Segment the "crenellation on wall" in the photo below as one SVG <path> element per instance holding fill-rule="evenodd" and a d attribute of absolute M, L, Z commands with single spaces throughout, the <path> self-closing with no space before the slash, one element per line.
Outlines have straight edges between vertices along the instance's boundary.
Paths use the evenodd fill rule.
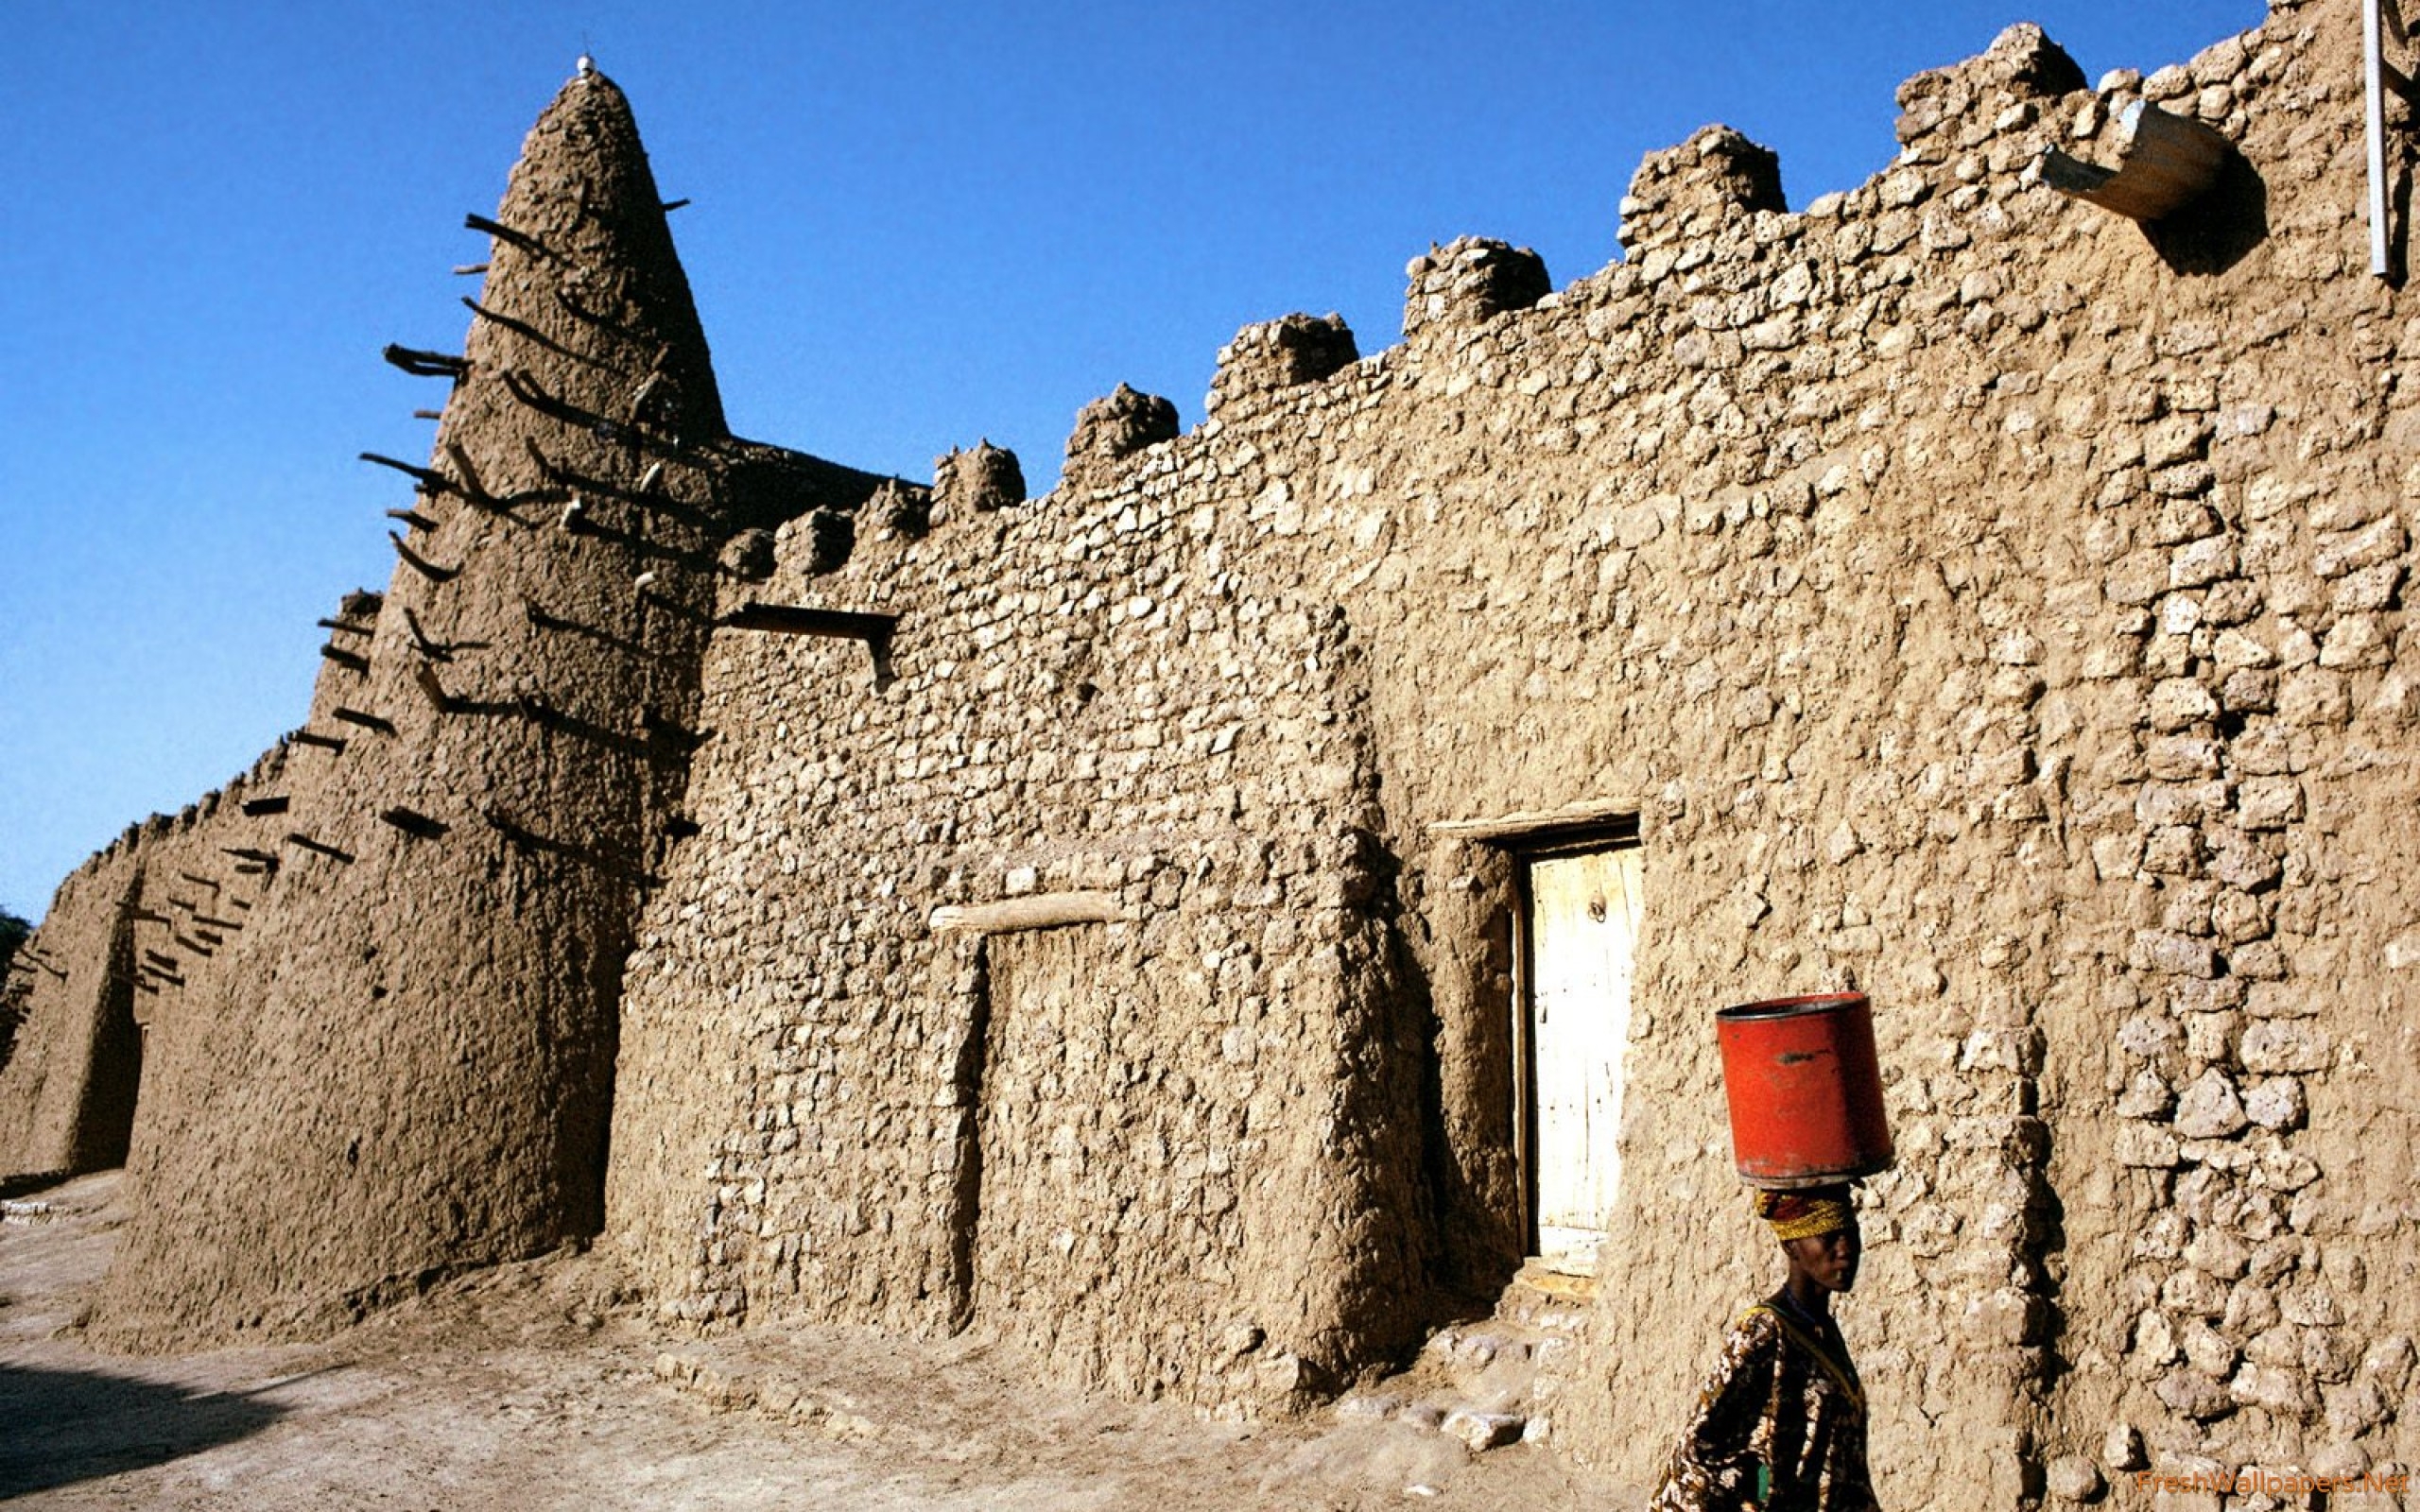
<path fill-rule="evenodd" d="M 1062 487 L 1092 487 L 1111 484 L 1131 456 L 1159 443 L 1174 439 L 1179 434 L 1178 413 L 1172 402 L 1161 396 L 1144 394 L 1122 383 L 1110 394 L 1081 408 L 1066 444 Z"/>
<path fill-rule="evenodd" d="M 1408 288 L 1401 334 L 1409 338 L 1432 326 L 1461 328 L 1481 324 L 1502 313 L 1532 307 L 1552 289 L 1543 260 L 1532 250 L 1491 238 L 1464 236 L 1414 258 L 1407 266 Z"/>
<path fill-rule="evenodd" d="M 1673 250 L 1676 261 L 1686 258 L 1685 272 L 1706 261 L 1703 243 L 1723 233 L 1726 221 L 1786 211 L 1777 155 L 1730 128 L 1711 124 L 1677 146 L 1644 157 L 1620 204 L 1620 244 L 1626 258 L 1637 263 L 1658 249 Z"/>
<path fill-rule="evenodd" d="M 982 439 L 973 450 L 954 450 L 935 460 L 935 479 L 931 491 L 932 520 L 950 520 L 1011 507 L 1027 501 L 1027 487 L 1020 463 L 1013 453 Z"/>
<path fill-rule="evenodd" d="M 1893 129 L 1901 146 L 1900 163 L 1939 163 L 1950 161 L 1953 154 L 1971 152 L 2005 133 L 2031 126 L 2047 115 L 2056 115 L 2071 102 L 2066 98 L 2086 88 L 2086 79 L 2070 56 L 2032 23 L 2019 23 L 2003 31 L 1985 53 L 1955 65 L 1920 74 L 1900 86 L 1896 96 L 1901 112 Z"/>
<path fill-rule="evenodd" d="M 1274 320 L 1245 326 L 1219 353 L 1217 369 L 1204 405 L 1205 415 L 1235 421 L 1251 403 L 1328 378 L 1360 359 L 1355 337 L 1340 315 L 1314 317 L 1297 312 Z"/>

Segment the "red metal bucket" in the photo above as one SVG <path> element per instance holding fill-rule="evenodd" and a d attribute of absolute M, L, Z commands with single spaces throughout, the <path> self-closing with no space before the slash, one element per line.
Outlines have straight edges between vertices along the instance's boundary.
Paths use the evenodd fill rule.
<path fill-rule="evenodd" d="M 1838 993 L 1782 998 L 1721 1008 L 1715 1016 L 1737 1173 L 1747 1185 L 1771 1189 L 1803 1188 L 1841 1182 L 1879 1172 L 1893 1164 L 1893 1147 L 1885 1112 L 1869 1003 L 1862 993 Z"/>

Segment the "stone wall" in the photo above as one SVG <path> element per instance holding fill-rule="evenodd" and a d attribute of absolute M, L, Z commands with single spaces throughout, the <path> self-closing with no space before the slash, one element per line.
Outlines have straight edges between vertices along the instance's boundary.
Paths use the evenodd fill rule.
<path fill-rule="evenodd" d="M 852 1317 L 925 1332 L 984 1323 L 1026 1333 L 1068 1380 L 1213 1401 L 1317 1388 L 1409 1343 L 1420 1314 L 1400 1299 L 1423 1276 L 1414 1005 L 1390 987 L 1390 938 L 1372 904 L 1391 885 L 1369 831 L 1377 814 L 1356 649 L 1335 607 L 1275 593 L 1219 563 L 1218 512 L 1177 508 L 1167 471 L 1155 496 L 1077 507 L 952 511 L 930 538 L 883 531 L 820 579 L 793 564 L 813 552 L 805 522 L 783 529 L 773 579 L 726 593 L 727 609 L 765 599 L 896 618 L 874 642 L 725 630 L 709 652 L 704 723 L 717 732 L 695 768 L 692 835 L 677 849 L 629 972 L 610 1209 L 614 1233 L 677 1315 L 703 1320 Z"/>
<path fill-rule="evenodd" d="M 354 710 L 389 726 L 294 755 L 271 930 L 259 913 L 160 1025 L 131 1164 L 161 1203 L 129 1234 L 121 1334 L 150 1343 L 361 1305 L 416 1276 L 594 1228 L 605 1064 L 614 1064 L 604 1232 L 666 1314 L 709 1329 L 808 1317 L 1025 1340 L 1055 1379 L 1244 1414 L 1314 1399 L 1491 1297 L 1523 1258 L 1512 939 L 1522 835 L 1634 820 L 1646 874 L 1610 1264 L 1560 1389 L 1554 1441 L 1640 1482 L 1651 1477 L 1727 1317 L 1778 1274 L 1731 1172 L 1709 1013 L 1754 996 L 1853 987 L 1873 995 L 1901 1164 L 1867 1187 L 1868 1271 L 1843 1317 L 1876 1405 L 1874 1455 L 1891 1503 L 1964 1507 L 2087 1498 L 2130 1470 L 2411 1468 L 2419 1216 L 2400 1160 L 2420 1134 L 2415 660 L 2407 635 L 2416 410 L 2398 370 L 2420 328 L 2363 266 L 2357 18 L 2280 3 L 2264 27 L 2150 76 L 2084 80 L 2033 27 L 1902 89 L 1898 162 L 1870 183 L 1785 212 L 1771 153 L 1720 128 L 1646 161 L 1624 201 L 1623 261 L 1553 292 L 1532 253 L 1468 237 L 1412 260 L 1404 342 L 1367 357 L 1335 317 L 1253 324 L 1225 351 L 1199 427 L 1123 389 L 1080 419 L 1062 487 L 1028 502 L 1015 459 L 987 444 L 944 459 L 932 492 L 717 438 L 701 343 L 632 369 L 546 368 L 641 283 L 570 280 L 507 235 L 425 489 L 432 506 L 356 666 L 332 660 L 307 735 Z M 2135 100 L 2206 123 L 2238 153 L 2209 195 L 2146 229 L 2043 184 L 2046 149 L 2097 158 Z M 125 867 L 106 856 L 43 925 L 52 960 L 122 951 Z M 526 168 L 502 219 L 541 238 L 586 234 L 584 173 Z M 305 1182 L 341 1234 L 274 1230 Z"/>
<path fill-rule="evenodd" d="M 1346 1373 L 1402 1335 L 1366 1312 L 1272 1309 L 1251 1256 L 1255 1211 L 1288 1262 L 1363 1183 L 1411 1175 L 1430 1227 L 1373 1267 L 1409 1313 L 1504 1275 L 1512 1253 L 1503 850 L 1457 825 L 1499 816 L 1636 813 L 1649 877 L 1616 1253 L 1556 1435 L 1571 1451 L 1648 1478 L 1724 1319 L 1774 1274 L 1730 1173 L 1707 1012 L 1759 994 L 1856 986 L 1875 995 L 1903 1163 L 1868 1189 L 1873 1253 L 1848 1324 L 1877 1403 L 1876 1457 L 1894 1503 L 1997 1505 L 2134 1467 L 2410 1465 L 2411 1201 L 2360 1153 L 2413 1138 L 2412 1041 L 2393 1007 L 2415 950 L 2402 814 L 2415 774 L 2399 591 L 2410 565 L 2395 292 L 2360 273 L 2356 71 L 2342 17 L 2289 11 L 2181 68 L 2093 90 L 2031 28 L 1905 91 L 1901 162 L 1871 184 L 1782 214 L 1750 148 L 1717 131 L 1644 165 L 1622 233 L 1633 259 L 1537 301 L 1455 301 L 1449 269 L 1518 264 L 1447 249 L 1413 266 L 1409 343 L 1362 361 L 1329 320 L 1253 327 L 1225 354 L 1208 423 L 1049 496 L 768 586 L 802 604 L 899 616 L 887 648 L 718 638 L 706 683 L 721 739 L 692 793 L 701 825 L 650 915 L 631 989 L 652 1028 L 626 1047 L 623 1118 L 661 1103 L 681 1137 L 617 1146 L 616 1226 L 677 1314 L 719 1319 L 816 1315 L 944 1328 L 963 1310 L 1042 1343 L 1069 1377 L 1244 1405 L 1252 1383 L 1222 1368 L 1231 1338 Z M 1324 956 L 1360 929 L 1333 990 L 1394 1004 L 1377 1022 L 1293 1016 L 1238 1044 L 1288 1070 L 1274 1116 L 1319 1121 L 1339 1062 L 1320 1025 L 1356 1025 L 1377 1097 L 1362 1147 L 1324 1144 L 1306 1185 L 1237 1160 L 1216 1110 L 1261 1127 L 1269 1088 L 1201 1074 L 1115 1100 L 1157 1074 L 1120 1012 L 1221 1053 L 1291 948 Z M 2193 213 L 2149 231 L 2054 194 L 2033 166 L 2049 145 L 2088 157 L 2118 108 L 2139 94 L 2221 129 L 2244 161 Z M 1119 920 L 1010 947 L 1006 978 L 1051 983 L 1017 1028 L 977 948 L 933 945 L 933 913 L 1028 891 L 1114 893 Z M 1238 1179 L 1240 1262 L 1217 1225 L 1103 1243 L 1159 1194 L 1130 1156 L 1134 1126 L 1178 1168 Z M 986 1130 L 1008 1125 L 1022 1173 L 1051 1118 L 1049 1178 L 1013 1191 L 1009 1284 L 951 1270 L 954 1244 L 995 1255 Z M 1223 821 L 1243 859 L 1152 847 L 1149 886 L 1131 870 L 1146 825 Z M 1240 705 L 1229 665 L 1264 699 L 1314 662 L 1328 683 L 1308 716 Z M 1135 783 L 1209 784 L 1207 809 L 1137 806 Z M 989 1109 L 976 1040 L 1037 1125 Z M 1290 901 L 1298 884 L 1345 900 L 1333 924 Z M 1288 902 L 1276 946 L 1253 908 L 1273 885 Z M 1293 822 L 1329 830 L 1286 877 Z M 1107 1285 L 1129 1300 L 1110 1314 L 1068 1299 Z"/>

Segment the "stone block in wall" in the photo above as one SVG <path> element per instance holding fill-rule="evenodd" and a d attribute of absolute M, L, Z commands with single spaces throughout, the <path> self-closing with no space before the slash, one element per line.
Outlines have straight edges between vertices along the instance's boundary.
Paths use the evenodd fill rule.
<path fill-rule="evenodd" d="M 2224 1138 L 2236 1134 L 2248 1121 L 2235 1087 L 2222 1072 L 2214 1069 L 2206 1071 L 2179 1096 L 2172 1122 L 2178 1134 L 2190 1139 Z"/>
<path fill-rule="evenodd" d="M 1461 237 L 1411 260 L 1407 268 L 1409 284 L 1401 331 L 1407 337 L 1428 326 L 1475 326 L 1503 313 L 1530 307 L 1552 289 L 1543 259 L 1534 250 L 1490 238 Z"/>
<path fill-rule="evenodd" d="M 2256 1022 L 2246 1031 L 2238 1052 L 2244 1068 L 2256 1074 L 2271 1074 L 2308 1073 L 2325 1069 L 2331 1058 L 2332 1046 L 2326 1034 L 2299 1021 L 2272 1019 Z"/>
<path fill-rule="evenodd" d="M 1756 211 L 1786 211 L 1777 155 L 1726 125 L 1704 127 L 1678 146 L 1645 156 L 1620 206 L 1621 218 L 1618 238 L 1627 257 L 1634 260 L 1650 249 L 1713 234 L 1724 222 Z"/>
<path fill-rule="evenodd" d="M 1220 352 L 1206 406 L 1213 413 L 1240 399 L 1272 393 L 1328 377 L 1359 358 L 1354 335 L 1340 315 L 1332 314 L 1316 318 L 1296 312 L 1276 320 L 1244 327 Z"/>
<path fill-rule="evenodd" d="M 1167 398 L 1139 392 L 1122 382 L 1112 393 L 1087 404 L 1080 411 L 1066 445 L 1063 479 L 1080 482 L 1103 482 L 1118 461 L 1159 442 L 1174 439 L 1179 434 L 1179 420 L 1174 404 Z"/>
<path fill-rule="evenodd" d="M 932 492 L 935 519 L 958 518 L 973 512 L 988 512 L 1020 504 L 1027 498 L 1026 480 L 1014 453 L 983 440 L 972 451 L 954 449 L 935 461 L 936 473 Z"/>

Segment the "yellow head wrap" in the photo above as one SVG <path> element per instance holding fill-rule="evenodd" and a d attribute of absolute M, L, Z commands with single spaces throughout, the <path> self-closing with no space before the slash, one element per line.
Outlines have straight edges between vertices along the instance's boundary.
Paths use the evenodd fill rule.
<path fill-rule="evenodd" d="M 1769 1224 L 1781 1243 L 1824 1235 L 1855 1227 L 1855 1211 L 1844 1187 L 1803 1192 L 1758 1191 L 1754 1197 L 1754 1213 Z"/>

